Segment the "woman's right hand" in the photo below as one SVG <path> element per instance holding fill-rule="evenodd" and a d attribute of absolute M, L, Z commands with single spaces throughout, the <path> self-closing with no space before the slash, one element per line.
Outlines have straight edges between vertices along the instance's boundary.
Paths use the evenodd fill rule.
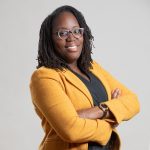
<path fill-rule="evenodd" d="M 114 99 L 119 97 L 120 95 L 121 97 L 121 90 L 117 88 L 115 89 L 111 92 L 111 99 Z"/>
<path fill-rule="evenodd" d="M 79 116 L 79 117 L 89 119 L 98 119 L 102 117 L 103 113 L 104 112 L 100 110 L 98 106 L 96 106 L 94 107 L 85 109 L 79 110 L 77 112 Z M 113 99 L 118 98 L 121 94 L 121 90 L 117 88 L 115 89 L 111 92 L 111 99 Z M 110 118 L 112 118 L 110 117 L 112 116 L 110 112 L 107 117 Z"/>
<path fill-rule="evenodd" d="M 121 97 L 121 90 L 117 88 L 115 89 L 111 92 L 111 98 L 112 100 L 118 98 L 120 95 Z M 106 117 L 110 118 L 114 118 L 113 114 L 109 111 L 108 116 Z M 118 123 L 112 123 L 112 127 L 115 128 L 118 126 Z"/>

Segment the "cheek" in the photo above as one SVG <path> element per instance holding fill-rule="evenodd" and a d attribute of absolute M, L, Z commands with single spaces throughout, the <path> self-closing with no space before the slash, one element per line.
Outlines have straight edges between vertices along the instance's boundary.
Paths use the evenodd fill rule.
<path fill-rule="evenodd" d="M 84 39 L 82 37 L 80 40 L 80 47 L 84 48 L 83 47 Z"/>
<path fill-rule="evenodd" d="M 55 39 L 53 39 L 54 47 L 56 51 L 62 50 L 64 48 L 64 44 L 63 40 Z"/>

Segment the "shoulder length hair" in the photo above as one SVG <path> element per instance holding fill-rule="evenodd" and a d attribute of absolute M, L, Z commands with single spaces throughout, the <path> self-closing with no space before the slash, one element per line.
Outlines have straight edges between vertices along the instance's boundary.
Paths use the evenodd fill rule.
<path fill-rule="evenodd" d="M 69 12 L 73 14 L 76 18 L 78 22 L 80 27 L 85 29 L 84 30 L 83 39 L 84 39 L 83 44 L 83 46 L 81 54 L 77 62 L 78 67 L 84 71 L 87 72 L 92 66 L 91 64 L 93 61 L 91 57 L 92 50 L 94 37 L 93 37 L 90 29 L 86 23 L 86 22 L 82 13 L 73 7 L 72 6 L 64 5 L 66 6 L 62 6 L 53 11 L 51 14 L 46 17 L 41 26 L 39 35 L 38 54 L 37 58 L 38 62 L 38 64 L 37 68 L 44 66 L 50 68 L 58 69 L 63 70 L 63 68 L 69 68 L 66 62 L 56 54 L 53 43 L 52 38 L 52 34 L 53 22 L 58 15 L 63 12 Z"/>

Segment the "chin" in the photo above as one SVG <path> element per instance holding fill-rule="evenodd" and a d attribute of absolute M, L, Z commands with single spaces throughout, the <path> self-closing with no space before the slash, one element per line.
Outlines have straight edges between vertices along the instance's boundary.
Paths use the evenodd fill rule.
<path fill-rule="evenodd" d="M 79 53 L 73 53 L 67 56 L 67 60 L 77 61 L 79 59 L 80 55 Z"/>

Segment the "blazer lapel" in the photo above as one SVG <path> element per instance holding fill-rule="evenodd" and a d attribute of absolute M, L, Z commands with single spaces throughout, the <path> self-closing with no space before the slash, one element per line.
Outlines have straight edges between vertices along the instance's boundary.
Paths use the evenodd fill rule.
<path fill-rule="evenodd" d="M 93 107 L 93 102 L 92 97 L 89 91 L 82 81 L 75 75 L 70 71 L 71 70 L 66 69 L 61 73 L 63 73 L 67 81 L 69 82 L 77 88 L 87 97 Z M 107 81 L 101 72 L 98 72 L 96 68 L 94 69 L 90 69 L 90 70 L 103 84 L 107 92 L 108 96 L 108 100 L 112 99 L 111 98 L 111 91 L 109 85 Z"/>
<path fill-rule="evenodd" d="M 64 69 L 66 70 L 62 72 L 66 78 L 66 80 L 76 87 L 77 88 L 87 97 L 93 107 L 93 102 L 92 97 L 89 91 L 82 81 L 75 75 L 69 70 L 68 69 Z"/>

